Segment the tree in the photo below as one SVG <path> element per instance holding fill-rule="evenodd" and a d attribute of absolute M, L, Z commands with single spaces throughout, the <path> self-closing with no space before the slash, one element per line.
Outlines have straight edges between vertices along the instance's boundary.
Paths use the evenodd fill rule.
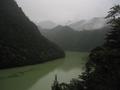
<path fill-rule="evenodd" d="M 106 15 L 106 19 L 110 20 L 108 21 L 108 25 L 109 23 L 111 25 L 111 29 L 113 29 L 107 34 L 106 41 L 105 45 L 108 47 L 112 48 L 116 48 L 120 49 L 120 5 L 114 5 L 116 6 L 112 7 L 110 11 L 109 10 L 107 17 Z"/>
<path fill-rule="evenodd" d="M 104 45 L 100 47 L 98 47 L 91 51 L 89 58 L 89 60 L 87 64 L 86 65 L 86 71 L 83 75 L 82 78 L 83 78 L 85 82 L 85 86 L 87 87 L 87 90 L 120 90 L 119 84 L 120 82 L 120 5 L 115 5 L 115 6 L 111 8 L 107 15 L 106 19 L 108 19 L 108 25 L 109 23 L 111 27 L 111 31 L 109 32 L 108 33 L 106 37 L 106 41 Z"/>
<path fill-rule="evenodd" d="M 120 5 L 114 5 L 116 6 L 112 7 L 110 11 L 109 11 L 107 16 L 108 22 L 111 26 L 111 31 L 107 34 L 106 39 L 106 40 L 105 44 L 92 50 L 89 56 L 89 59 L 86 65 L 86 71 L 80 77 L 81 80 L 75 84 L 73 84 L 77 82 L 73 81 L 71 82 L 73 83 L 68 85 L 73 86 L 72 90 L 116 90 L 120 90 L 120 85 L 119 87 L 120 79 Z M 82 89 L 80 89 L 80 87 L 75 86 L 77 85 L 81 85 Z M 69 88 L 65 90 L 71 90 L 70 88 Z M 80 84 L 81 83 L 83 84 Z"/>

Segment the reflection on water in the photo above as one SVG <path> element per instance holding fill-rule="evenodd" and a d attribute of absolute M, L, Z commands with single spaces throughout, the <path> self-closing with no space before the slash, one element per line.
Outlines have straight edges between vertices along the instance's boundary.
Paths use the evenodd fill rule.
<path fill-rule="evenodd" d="M 69 80 L 73 78 L 77 78 L 77 74 L 78 76 L 84 69 L 84 67 L 86 60 L 88 54 L 87 53 L 69 52 L 67 53 L 66 54 L 66 58 L 57 60 L 55 61 L 48 62 L 44 64 L 42 64 L 31 66 L 19 68 L 17 68 L 6 70 L 1 70 L 0 73 L 0 90 L 50 90 L 52 84 L 54 79 L 54 77 L 57 73 L 58 77 L 58 80 L 62 82 L 69 82 Z"/>

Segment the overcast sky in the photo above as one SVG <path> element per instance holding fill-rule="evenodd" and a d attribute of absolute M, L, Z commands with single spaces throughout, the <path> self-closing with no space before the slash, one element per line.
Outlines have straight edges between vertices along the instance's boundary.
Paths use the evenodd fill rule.
<path fill-rule="evenodd" d="M 36 22 L 49 20 L 57 23 L 62 23 L 60 24 L 66 23 L 70 21 L 75 21 L 83 19 L 89 19 L 93 17 L 102 17 L 106 15 L 108 10 L 109 10 L 109 8 L 115 4 L 120 3 L 120 0 L 16 0 L 18 3 L 21 8 L 22 6 L 22 8 L 25 13 L 31 20 Z"/>

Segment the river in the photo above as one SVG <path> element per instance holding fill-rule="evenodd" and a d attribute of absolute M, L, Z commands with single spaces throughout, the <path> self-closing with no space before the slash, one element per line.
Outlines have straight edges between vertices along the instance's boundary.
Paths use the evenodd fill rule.
<path fill-rule="evenodd" d="M 78 78 L 78 74 L 79 76 L 84 70 L 85 69 L 84 66 L 87 60 L 88 53 L 74 52 L 66 52 L 66 58 L 60 59 L 53 61 L 48 62 L 41 64 L 28 66 L 24 67 L 9 69 L 4 70 L 0 70 L 0 90 L 51 90 L 51 86 L 54 80 L 55 76 L 56 74 L 58 78 L 58 81 L 62 82 L 66 82 L 67 83 L 73 78 Z"/>

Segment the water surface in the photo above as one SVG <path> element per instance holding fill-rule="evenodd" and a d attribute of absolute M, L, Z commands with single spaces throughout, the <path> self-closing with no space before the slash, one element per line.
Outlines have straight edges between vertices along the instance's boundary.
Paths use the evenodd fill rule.
<path fill-rule="evenodd" d="M 77 78 L 84 70 L 84 66 L 87 60 L 88 53 L 72 52 L 67 52 L 66 54 L 66 58 L 62 59 L 60 59 L 53 61 L 42 64 L 28 66 L 26 67 L 17 68 L 4 70 L 0 70 L 0 90 L 51 90 L 51 86 L 54 80 L 56 74 L 58 76 L 58 80 L 61 82 L 68 82 L 73 78 Z"/>

